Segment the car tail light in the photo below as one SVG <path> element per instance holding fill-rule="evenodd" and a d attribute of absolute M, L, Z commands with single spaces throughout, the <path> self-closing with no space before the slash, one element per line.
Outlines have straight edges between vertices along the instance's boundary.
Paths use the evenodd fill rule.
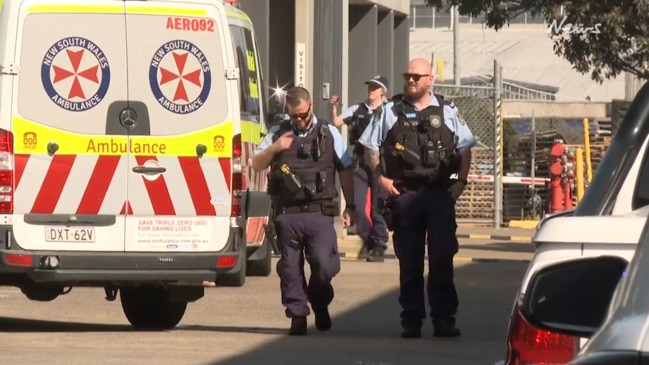
<path fill-rule="evenodd" d="M 516 307 L 515 314 L 508 337 L 508 365 L 561 365 L 566 364 L 576 356 L 578 349 L 578 338 L 555 333 L 539 329 L 529 324 L 521 315 Z"/>
<path fill-rule="evenodd" d="M 231 217 L 236 217 L 241 216 L 242 210 L 241 203 L 243 191 L 243 181 L 241 161 L 242 153 L 241 135 L 239 133 L 233 137 L 232 146 L 232 169 L 231 192 Z"/>
<path fill-rule="evenodd" d="M 0 214 L 13 214 L 14 188 L 14 148 L 13 144 L 14 140 L 13 135 L 10 131 L 2 130 L 0 128 Z"/>

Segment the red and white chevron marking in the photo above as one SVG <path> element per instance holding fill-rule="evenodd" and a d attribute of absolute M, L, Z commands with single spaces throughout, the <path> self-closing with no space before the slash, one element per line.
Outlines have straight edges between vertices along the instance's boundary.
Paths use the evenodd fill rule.
<path fill-rule="evenodd" d="M 267 171 L 257 172 L 252 169 L 252 158 L 257 145 L 249 142 L 242 142 L 242 148 L 243 176 L 244 184 L 243 189 L 247 188 L 252 191 L 267 191 Z M 248 217 L 247 223 L 246 238 L 246 243 L 260 243 L 264 241 L 265 233 L 264 226 L 268 221 L 268 217 Z"/>
<path fill-rule="evenodd" d="M 14 209 L 17 214 L 33 213 L 48 214 L 130 214 L 138 216 L 170 215 L 189 216 L 226 216 L 230 214 L 230 197 L 231 163 L 229 158 L 209 158 L 166 156 L 131 156 L 57 155 L 53 157 L 17 154 L 15 158 L 15 182 Z M 143 165 L 148 161 L 155 161 L 166 170 L 163 174 L 150 178 L 132 171 L 133 166 Z"/>

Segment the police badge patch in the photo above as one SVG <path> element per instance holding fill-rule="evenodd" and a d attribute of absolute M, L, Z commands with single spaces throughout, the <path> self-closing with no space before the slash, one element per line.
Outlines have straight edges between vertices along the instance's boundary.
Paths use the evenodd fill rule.
<path fill-rule="evenodd" d="M 457 111 L 456 114 L 458 120 L 461 125 L 465 126 L 466 124 L 464 119 L 461 115 L 459 111 Z"/>
<path fill-rule="evenodd" d="M 441 125 L 441 119 L 437 116 L 432 116 L 430 120 L 431 126 L 435 128 L 439 128 Z"/>

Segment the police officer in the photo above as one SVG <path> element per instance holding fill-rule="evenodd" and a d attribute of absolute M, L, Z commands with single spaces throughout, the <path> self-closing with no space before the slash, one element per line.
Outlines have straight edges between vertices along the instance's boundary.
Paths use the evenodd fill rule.
<path fill-rule="evenodd" d="M 460 335 L 460 331 L 455 325 L 455 317 L 459 303 L 453 279 L 453 258 L 459 249 L 456 237 L 455 202 L 465 188 L 471 160 L 471 149 L 476 143 L 473 135 L 460 116 L 454 103 L 429 92 L 433 79 L 430 63 L 424 59 L 415 59 L 410 62 L 404 77 L 404 93 L 386 104 L 383 114 L 368 127 L 360 138 L 360 142 L 366 146 L 366 161 L 373 170 L 381 188 L 389 194 L 388 205 L 392 213 L 393 243 L 400 266 L 400 293 L 402 338 L 421 338 L 421 327 L 426 316 L 424 301 L 423 278 L 425 249 L 427 245 L 429 265 L 427 291 L 435 337 L 455 337 Z M 385 171 L 380 162 L 379 148 L 383 153 Z M 452 174 L 457 174 L 458 179 L 451 179 Z"/>
<path fill-rule="evenodd" d="M 335 182 L 336 170 L 339 175 L 342 191 L 347 202 L 354 202 L 353 173 L 351 169 L 351 157 L 345 152 L 342 136 L 336 127 L 322 120 L 318 120 L 312 112 L 311 96 L 305 88 L 295 87 L 286 92 L 286 101 L 290 119 L 271 128 L 258 147 L 252 160 L 253 170 L 261 171 L 270 166 L 269 191 L 276 216 L 274 223 L 282 256 L 277 265 L 282 295 L 282 303 L 286 308 L 285 314 L 292 319 L 289 335 L 305 335 L 307 331 L 307 317 L 310 313 L 308 301 L 315 316 L 315 325 L 318 330 L 328 330 L 332 326 L 328 308 L 335 294 L 330 280 L 340 271 L 340 260 L 337 245 L 337 236 L 334 226 L 334 217 L 338 215 L 339 209 L 334 199 L 338 196 Z M 344 227 L 351 226 L 354 206 L 349 204 L 343 212 L 342 221 Z M 307 286 L 304 270 L 305 257 L 310 266 L 311 275 Z"/>
<path fill-rule="evenodd" d="M 355 202 L 356 209 L 354 218 L 357 234 L 361 237 L 363 244 L 358 256 L 359 259 L 363 259 L 369 262 L 383 262 L 389 236 L 385 222 L 377 207 L 377 202 L 380 190 L 372 177 L 372 173 L 364 162 L 364 146 L 358 143 L 358 139 L 371 120 L 373 112 L 381 109 L 386 100 L 388 85 L 387 79 L 380 74 L 364 82 L 367 86 L 367 99 L 363 102 L 351 106 L 338 117 L 337 112 L 337 106 L 339 99 L 335 96 L 331 98 L 331 119 L 333 124 L 338 127 L 344 124 L 348 125 L 349 144 L 353 149 L 354 172 Z M 370 189 L 371 223 L 366 214 L 365 210 L 367 203 L 367 193 Z"/>

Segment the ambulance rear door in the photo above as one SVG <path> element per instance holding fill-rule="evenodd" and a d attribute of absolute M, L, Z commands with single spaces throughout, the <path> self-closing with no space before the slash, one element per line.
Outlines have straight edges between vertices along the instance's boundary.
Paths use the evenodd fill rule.
<path fill-rule="evenodd" d="M 124 224 L 123 205 L 126 199 L 127 166 L 125 129 L 118 123 L 120 110 L 114 107 L 127 97 L 124 3 L 115 1 L 90 0 L 82 4 L 77 1 L 28 1 L 21 2 L 14 62 L 19 66 L 14 89 L 12 127 L 15 157 L 13 234 L 17 243 L 25 250 L 124 251 Z"/>
<path fill-rule="evenodd" d="M 252 24 L 247 15 L 239 11 L 231 11 L 228 19 L 237 65 L 240 70 L 239 86 L 242 150 L 244 189 L 247 189 L 247 220 L 246 241 L 247 245 L 256 246 L 260 245 L 264 242 L 265 234 L 264 226 L 268 223 L 271 203 L 266 187 L 267 171 L 255 171 L 252 167 L 252 159 L 254 152 L 266 133 L 263 91 L 261 75 L 261 71 Z"/>
<path fill-rule="evenodd" d="M 230 193 L 232 140 L 238 126 L 233 123 L 231 107 L 234 101 L 229 90 L 237 82 L 236 78 L 226 79 L 226 55 L 224 35 L 227 30 L 221 6 L 194 3 L 153 1 L 126 1 L 126 14 L 129 80 L 128 84 L 129 104 L 137 118 L 129 136 L 130 150 L 128 181 L 128 197 L 129 209 L 126 220 L 126 250 L 134 252 L 192 252 L 221 251 L 227 243 L 230 231 L 231 197 Z"/>

